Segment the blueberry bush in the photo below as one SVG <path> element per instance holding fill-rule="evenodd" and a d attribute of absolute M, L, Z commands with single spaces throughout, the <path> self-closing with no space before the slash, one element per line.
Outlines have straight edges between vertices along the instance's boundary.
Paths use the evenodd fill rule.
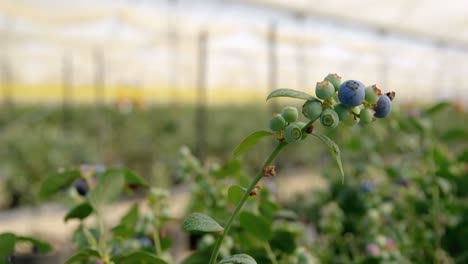
<path fill-rule="evenodd" d="M 303 92 L 289 89 L 280 89 L 272 92 L 266 100 L 277 97 L 290 97 L 305 100 L 302 111 L 308 123 L 300 122 L 297 107 L 284 107 L 280 114 L 274 114 L 269 123 L 271 132 L 263 130 L 257 131 L 244 139 L 234 151 L 234 156 L 238 157 L 255 145 L 259 140 L 274 136 L 277 142 L 276 146 L 260 168 L 253 180 L 245 186 L 233 185 L 228 189 L 228 193 L 238 192 L 237 198 L 234 202 L 235 206 L 223 226 L 211 217 L 205 214 L 198 212 L 191 214 L 185 219 L 182 227 L 184 231 L 194 233 L 211 233 L 217 237 L 212 249 L 208 263 L 213 264 L 217 263 L 220 252 L 232 226 L 239 216 L 239 222 L 244 224 L 243 228 L 259 240 L 264 242 L 265 254 L 271 263 L 292 263 L 286 258 L 285 262 L 279 259 L 272 249 L 270 241 L 272 232 L 270 226 L 273 219 L 266 219 L 258 207 L 249 213 L 241 209 L 250 197 L 258 195 L 259 183 L 262 179 L 274 176 L 276 172 L 273 163 L 275 159 L 283 149 L 290 145 L 298 143 L 306 139 L 308 135 L 318 138 L 328 146 L 338 165 L 342 178 L 344 182 L 344 173 L 341 160 L 341 153 L 339 147 L 326 135 L 314 129 L 314 122 L 320 119 L 320 124 L 327 129 L 336 129 L 340 122 L 353 124 L 359 121 L 361 112 L 366 112 L 365 119 L 360 124 L 365 125 L 371 123 L 375 119 L 372 114 L 376 117 L 384 117 L 388 115 L 391 109 L 391 100 L 395 97 L 395 93 L 382 94 L 379 88 L 372 89 L 367 93 L 375 93 L 374 97 L 379 98 L 374 105 L 365 100 L 366 88 L 360 81 L 350 80 L 341 83 L 340 78 L 337 74 L 330 74 L 322 81 L 317 83 L 316 90 L 317 98 Z M 255 259 L 244 252 L 226 256 L 218 263 L 243 263 L 248 264 L 257 263 Z M 341 119 L 335 108 L 336 104 L 341 114 Z M 388 99 L 381 100 L 382 96 Z M 327 80 L 333 78 L 334 82 Z"/>

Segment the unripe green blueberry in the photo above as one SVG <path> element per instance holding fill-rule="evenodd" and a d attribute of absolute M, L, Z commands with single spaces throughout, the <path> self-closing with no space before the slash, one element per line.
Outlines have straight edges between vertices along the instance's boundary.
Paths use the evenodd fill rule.
<path fill-rule="evenodd" d="M 374 83 L 374 85 L 366 87 L 365 92 L 365 100 L 370 104 L 375 104 L 377 101 L 380 95 L 382 94 L 380 89 Z"/>
<path fill-rule="evenodd" d="M 326 100 L 333 96 L 335 92 L 335 89 L 332 83 L 327 80 L 325 80 L 321 82 L 317 82 L 315 92 L 317 97 L 323 100 Z"/>
<path fill-rule="evenodd" d="M 275 114 L 273 118 L 269 121 L 269 126 L 272 131 L 279 131 L 283 130 L 286 124 L 286 122 L 284 118 L 279 114 Z"/>
<path fill-rule="evenodd" d="M 302 108 L 302 112 L 305 117 L 310 120 L 315 120 L 319 117 L 322 112 L 322 105 L 320 101 L 316 100 L 310 100 L 305 102 Z"/>
<path fill-rule="evenodd" d="M 340 121 L 343 121 L 350 117 L 350 108 L 343 104 L 338 104 L 334 106 L 335 113 L 336 111 L 339 117 Z"/>
<path fill-rule="evenodd" d="M 298 118 L 298 111 L 296 107 L 286 107 L 282 110 L 281 114 L 285 121 L 291 123 L 291 122 L 295 122 Z"/>
<path fill-rule="evenodd" d="M 302 138 L 302 131 L 299 125 L 295 124 L 290 124 L 292 125 L 287 126 L 284 132 L 284 137 L 286 141 L 286 142 L 291 143 L 297 142 L 301 140 Z"/>
<path fill-rule="evenodd" d="M 356 116 L 357 114 L 358 116 L 361 110 L 360 108 L 356 106 L 349 109 L 349 115 L 348 117 L 343 123 L 348 126 L 352 126 L 359 122 L 359 117 Z"/>
<path fill-rule="evenodd" d="M 297 122 L 296 124 L 301 130 L 305 128 L 304 127 L 306 126 L 306 123 L 302 122 Z M 302 133 L 302 139 L 305 139 L 307 137 L 307 133 Z"/>
<path fill-rule="evenodd" d="M 322 112 L 320 121 L 323 126 L 329 128 L 335 128 L 338 126 L 339 122 L 339 118 L 338 113 L 331 109 L 327 109 Z"/>
<path fill-rule="evenodd" d="M 339 91 L 338 90 L 341 84 L 341 78 L 338 74 L 334 73 L 329 73 L 325 78 L 325 80 L 328 80 L 334 87 L 335 91 Z"/>
<path fill-rule="evenodd" d="M 369 124 L 373 121 L 374 111 L 370 109 L 366 108 L 365 108 L 360 111 L 360 120 L 362 124 Z"/>

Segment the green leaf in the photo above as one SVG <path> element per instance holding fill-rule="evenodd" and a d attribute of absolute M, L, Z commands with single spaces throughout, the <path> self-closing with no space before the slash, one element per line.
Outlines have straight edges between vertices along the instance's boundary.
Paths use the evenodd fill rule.
<path fill-rule="evenodd" d="M 209 263 L 210 258 L 211 254 L 211 247 L 209 247 L 210 250 L 205 249 L 201 250 L 198 250 L 194 253 L 184 259 L 180 264 L 204 264 Z"/>
<path fill-rule="evenodd" d="M 48 243 L 31 237 L 22 236 L 18 236 L 16 239 L 17 239 L 17 242 L 24 241 L 31 243 L 34 247 L 35 246 L 39 253 L 47 253 L 51 251 L 52 250 L 52 246 Z"/>
<path fill-rule="evenodd" d="M 308 100 L 316 100 L 318 99 L 306 93 L 299 91 L 291 89 L 278 89 L 276 90 L 275 90 L 268 95 L 267 100 L 277 97 L 287 97 L 299 99 Z"/>
<path fill-rule="evenodd" d="M 112 261 L 116 264 L 136 264 L 134 263 L 143 264 L 166 264 L 168 263 L 155 255 L 151 253 L 143 251 L 137 251 L 139 252 L 130 253 L 132 254 L 121 256 L 123 255 L 113 256 Z"/>
<path fill-rule="evenodd" d="M 445 141 L 468 141 L 468 131 L 464 130 L 466 129 L 457 128 L 453 128 L 455 129 L 451 129 L 444 133 L 441 138 Z"/>
<path fill-rule="evenodd" d="M 76 179 L 82 176 L 79 170 L 67 170 L 59 173 L 55 173 L 48 175 L 42 183 L 39 192 L 40 197 L 44 198 L 48 198 L 55 194 L 59 191 L 65 188 L 70 186 L 75 179 Z"/>
<path fill-rule="evenodd" d="M 212 174 L 218 178 L 226 178 L 226 177 L 238 175 L 241 171 L 241 162 L 237 159 L 232 159 L 225 163 L 222 167 L 218 169 L 213 171 Z"/>
<path fill-rule="evenodd" d="M 228 191 L 228 195 L 229 201 L 233 203 L 235 205 L 237 205 L 246 191 L 246 189 L 238 185 L 233 185 L 229 187 Z"/>
<path fill-rule="evenodd" d="M 123 188 L 125 182 L 124 175 L 120 173 L 113 173 L 109 172 L 101 175 L 95 188 L 91 190 L 88 194 L 88 198 L 89 202 L 96 211 L 98 211 L 108 204 L 117 199 L 121 192 Z"/>
<path fill-rule="evenodd" d="M 190 215 L 183 221 L 182 228 L 185 232 L 194 233 L 204 233 L 221 232 L 225 229 L 220 225 L 215 221 L 215 220 L 208 216 L 204 214 L 200 213 L 194 213 Z"/>
<path fill-rule="evenodd" d="M 65 264 L 81 263 L 83 260 L 87 260 L 92 257 L 99 258 L 100 256 L 98 252 L 97 251 L 90 248 L 86 248 L 82 249 L 76 253 L 65 262 Z"/>
<path fill-rule="evenodd" d="M 272 226 L 270 221 L 263 217 L 252 213 L 247 211 L 244 211 L 240 214 L 239 219 L 241 227 L 247 231 L 250 235 L 258 239 L 263 241 L 267 241 L 271 238 L 272 232 Z"/>
<path fill-rule="evenodd" d="M 281 231 L 276 231 L 273 235 L 273 237 L 270 243 L 272 248 L 275 249 L 279 250 L 288 254 L 293 254 L 295 251 L 297 246 L 295 240 L 294 236 L 291 232 L 280 230 Z"/>
<path fill-rule="evenodd" d="M 87 202 L 83 202 L 72 209 L 68 212 L 64 219 L 65 223 L 66 222 L 71 219 L 77 219 L 81 220 L 84 219 L 90 215 L 93 211 L 93 209 L 91 205 Z"/>
<path fill-rule="evenodd" d="M 342 178 L 343 183 L 344 181 L 344 172 L 341 159 L 341 153 L 339 148 L 337 144 L 329 138 L 323 134 L 317 131 L 312 131 L 312 135 L 318 138 L 329 147 L 329 149 L 337 164 L 339 168 Z"/>
<path fill-rule="evenodd" d="M 111 230 L 118 236 L 123 237 L 130 237 L 135 234 L 135 227 L 137 224 L 139 217 L 139 211 L 138 204 L 135 203 L 130 209 L 122 218 L 119 224 Z"/>
<path fill-rule="evenodd" d="M 137 224 L 139 217 L 139 208 L 137 203 L 135 203 L 130 209 L 122 218 L 120 222 L 120 224 L 133 227 Z"/>
<path fill-rule="evenodd" d="M 234 157 L 238 157 L 246 152 L 256 144 L 261 139 L 265 137 L 271 136 L 275 135 L 273 133 L 266 131 L 256 131 L 247 137 L 235 148 L 234 153 Z"/>
<path fill-rule="evenodd" d="M 250 256 L 246 254 L 237 254 L 235 255 L 234 255 L 226 257 L 219 262 L 219 264 L 257 264 L 257 262 Z"/>
<path fill-rule="evenodd" d="M 121 174 L 123 175 L 125 179 L 125 183 L 129 185 L 129 184 L 139 186 L 147 186 L 147 183 L 143 178 L 132 171 L 126 168 L 110 168 L 103 173 L 106 174 Z"/>
<path fill-rule="evenodd" d="M 437 113 L 450 106 L 452 105 L 448 102 L 440 102 L 431 107 L 427 110 L 426 109 L 426 114 L 429 115 L 433 115 Z"/>
<path fill-rule="evenodd" d="M 6 256 L 8 256 L 14 253 L 14 250 L 16 241 L 16 237 L 14 234 L 10 233 L 2 233 L 4 234 L 0 234 L 0 257 L 2 258 Z"/>

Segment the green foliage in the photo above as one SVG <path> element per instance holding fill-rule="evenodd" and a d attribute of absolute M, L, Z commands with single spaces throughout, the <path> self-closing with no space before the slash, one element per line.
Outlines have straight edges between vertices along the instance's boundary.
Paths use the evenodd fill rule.
<path fill-rule="evenodd" d="M 257 215 L 247 211 L 240 212 L 239 218 L 240 226 L 251 236 L 256 239 L 263 241 L 267 241 L 271 238 L 272 234 L 272 229 L 271 222 L 267 219 L 259 215 Z"/>
<path fill-rule="evenodd" d="M 344 182 L 344 172 L 342 163 L 341 158 L 341 152 L 338 146 L 338 145 L 325 135 L 317 131 L 313 131 L 312 135 L 318 138 L 324 143 L 326 144 L 335 160 L 339 168 L 343 180 Z"/>
<path fill-rule="evenodd" d="M 248 255 L 244 254 L 235 254 L 237 255 L 230 256 L 225 258 L 218 263 L 220 264 L 257 264 L 257 263 L 253 258 Z"/>
<path fill-rule="evenodd" d="M 285 137 L 285 127 L 281 123 L 274 133 L 258 131 L 246 138 L 234 151 L 235 159 L 227 160 L 228 155 L 217 156 L 215 161 L 226 161 L 219 166 L 210 159 L 205 163 L 199 161 L 187 148 L 181 149 L 177 180 L 190 186 L 190 203 L 187 216 L 181 227 L 186 232 L 200 235 L 196 251 L 180 263 L 186 264 L 227 263 L 305 264 L 311 263 L 466 263 L 468 222 L 464 216 L 468 214 L 466 165 L 468 159 L 466 127 L 466 113 L 458 112 L 446 102 L 430 107 L 425 111 L 407 110 L 396 105 L 388 118 L 377 122 L 372 121 L 372 126 L 338 127 L 334 130 L 327 130 L 313 125 L 323 112 L 336 111 L 343 122 L 356 123 L 361 110 L 361 123 L 363 113 L 371 111 L 371 97 L 356 110 L 337 104 L 336 94 L 324 100 L 319 100 L 305 93 L 287 89 L 272 92 L 268 98 L 289 97 L 304 100 L 314 100 L 313 118 L 305 116 L 310 122 L 306 124 L 295 118 L 287 126 L 298 126 L 300 133 L 294 146 Z M 69 195 L 67 202 L 71 209 L 63 220 L 77 219 L 81 221 L 73 240 L 78 251 L 66 263 L 174 263 L 169 256 L 172 241 L 165 234 L 166 223 L 176 220 L 168 213 L 168 204 L 172 202 L 169 191 L 161 188 L 151 188 L 146 179 L 126 168 L 113 168 L 99 171 L 81 166 L 79 170 L 72 168 L 46 177 L 38 193 L 46 199 L 60 192 Z M 285 177 L 289 167 L 298 167 L 305 164 L 309 167 L 323 168 L 323 187 L 303 194 L 288 205 L 280 204 L 275 197 L 273 177 Z M 135 203 L 115 226 L 108 227 L 102 219 L 103 209 L 137 186 L 146 196 L 147 212 Z M 235 122 L 237 119 L 213 118 L 215 122 L 225 122 L 215 128 L 209 139 L 219 140 L 218 153 L 223 153 L 223 149 L 234 146 L 237 124 L 254 123 L 248 130 L 263 123 L 258 120 L 246 122 Z M 45 253 L 51 250 L 50 245 L 35 239 L 6 233 L 0 235 L 0 257 L 12 255 L 15 243 L 31 243 L 38 252 Z M 149 140 L 155 134 L 138 135 L 128 132 L 136 146 L 124 148 L 130 152 L 153 147 Z M 278 145 L 267 158 L 259 155 L 268 145 L 252 147 L 267 137 Z M 88 195 L 78 196 L 72 185 L 78 178 L 85 179 L 89 186 Z M 319 139 L 329 148 L 331 155 L 322 155 L 323 149 L 305 142 L 315 143 L 307 133 Z M 142 159 L 150 164 L 158 159 L 145 152 L 125 161 Z M 132 128 L 133 133 L 144 133 L 137 128 L 148 128 L 142 117 Z M 178 122 L 163 125 L 168 134 L 177 133 Z M 85 219 L 95 214 L 97 226 L 90 226 Z M 337 180 L 337 173 L 344 177 L 344 168 L 347 176 L 347 182 Z M 274 162 L 282 150 L 287 147 L 289 152 Z M 270 172 L 276 165 L 281 173 L 277 176 Z M 167 149 L 181 143 L 174 143 L 165 142 Z M 256 175 L 249 174 L 253 166 L 258 171 Z M 326 165 L 334 160 L 338 168 Z M 288 179 L 281 179 L 280 184 L 288 184 Z M 182 137 L 172 135 L 160 140 Z M 118 127 L 125 126 L 124 122 L 117 121 Z M 165 154 L 166 147 L 157 150 Z M 244 153 L 243 160 L 236 159 Z"/>
<path fill-rule="evenodd" d="M 124 238 L 133 236 L 136 233 L 135 226 L 137 226 L 139 218 L 140 218 L 138 204 L 134 204 L 125 215 L 121 218 L 120 222 L 117 226 L 112 229 L 113 232 L 116 237 L 122 237 Z"/>
<path fill-rule="evenodd" d="M 0 236 L 0 258 L 5 258 L 5 257 L 13 255 L 15 251 L 15 246 L 17 243 L 21 243 L 25 242 L 36 248 L 38 253 L 42 253 L 44 254 L 50 252 L 52 249 L 51 245 L 45 242 L 31 237 L 23 236 L 18 236 L 12 233 L 2 233 Z"/>
<path fill-rule="evenodd" d="M 0 257 L 4 257 L 10 255 L 14 252 L 14 249 L 16 241 L 16 237 L 14 234 L 10 233 L 2 233 L 4 234 L 0 234 Z"/>
<path fill-rule="evenodd" d="M 39 193 L 42 198 L 47 198 L 55 194 L 66 187 L 68 187 L 73 181 L 81 176 L 80 171 L 76 170 L 64 170 L 66 171 L 51 174 L 47 176 L 41 186 Z"/>
<path fill-rule="evenodd" d="M 196 233 L 214 233 L 221 232 L 225 229 L 214 220 L 210 217 L 204 214 L 200 213 L 194 213 L 186 217 L 183 223 L 182 228 L 185 232 Z"/>
<path fill-rule="evenodd" d="M 67 213 L 64 219 L 65 223 L 66 222 L 71 219 L 77 219 L 82 220 L 89 216 L 93 211 L 93 209 L 89 202 L 83 202 L 72 209 Z"/>
<path fill-rule="evenodd" d="M 235 158 L 243 154 L 253 147 L 254 145 L 258 143 L 259 140 L 266 137 L 273 136 L 274 134 L 270 132 L 266 131 L 256 131 L 247 137 L 243 140 L 241 142 L 235 149 L 233 153 Z"/>
<path fill-rule="evenodd" d="M 246 189 L 238 185 L 233 185 L 229 187 L 228 191 L 228 195 L 229 199 L 232 204 L 237 205 L 246 191 Z"/>
<path fill-rule="evenodd" d="M 146 252 L 142 251 L 138 251 L 124 256 L 116 256 L 112 258 L 112 261 L 116 264 L 132 264 L 136 263 L 145 264 L 167 264 L 167 262 L 158 257 L 153 254 Z"/>
<path fill-rule="evenodd" d="M 66 261 L 65 264 L 69 264 L 82 263 L 82 261 L 87 260 L 91 258 L 99 258 L 100 256 L 99 252 L 90 248 L 83 248 L 77 252 Z"/>
<path fill-rule="evenodd" d="M 299 91 L 291 89 L 276 89 L 268 95 L 267 100 L 277 97 L 287 97 L 305 100 L 309 100 L 314 101 L 312 100 L 317 100 L 316 98 L 306 93 Z"/>
<path fill-rule="evenodd" d="M 105 172 L 99 179 L 99 181 L 94 189 L 89 192 L 88 197 L 89 202 L 94 209 L 98 211 L 102 209 L 106 205 L 117 199 L 121 192 L 123 188 L 125 183 L 125 179 L 123 175 L 117 171 L 111 170 Z"/>

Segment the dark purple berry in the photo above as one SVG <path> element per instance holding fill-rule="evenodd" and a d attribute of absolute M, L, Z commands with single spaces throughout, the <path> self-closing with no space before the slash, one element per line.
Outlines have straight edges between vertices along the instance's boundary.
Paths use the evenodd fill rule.
<path fill-rule="evenodd" d="M 146 237 L 138 237 L 137 240 L 142 247 L 145 248 L 149 248 L 153 246 L 153 244 L 152 240 Z"/>
<path fill-rule="evenodd" d="M 364 84 L 358 81 L 354 80 L 349 80 L 342 83 L 338 91 L 338 98 L 342 104 L 343 104 L 349 107 L 352 107 L 360 105 L 364 101 L 365 95 L 365 88 Z"/>
<path fill-rule="evenodd" d="M 404 187 L 408 188 L 410 184 L 410 181 L 408 179 L 402 178 L 400 178 L 395 181 L 396 184 L 401 186 Z"/>
<path fill-rule="evenodd" d="M 367 193 L 371 192 L 374 188 L 374 184 L 373 184 L 369 182 L 365 182 L 360 185 L 360 191 L 363 193 Z"/>
<path fill-rule="evenodd" d="M 383 118 L 387 116 L 390 112 L 392 107 L 392 102 L 389 96 L 385 94 L 386 95 L 381 95 L 378 100 L 374 109 L 375 113 L 374 116 L 378 118 Z"/>
<path fill-rule="evenodd" d="M 74 184 L 74 186 L 78 194 L 82 195 L 80 196 L 85 196 L 87 193 L 89 189 L 88 185 L 85 179 L 81 178 L 77 180 L 76 180 Z"/>

